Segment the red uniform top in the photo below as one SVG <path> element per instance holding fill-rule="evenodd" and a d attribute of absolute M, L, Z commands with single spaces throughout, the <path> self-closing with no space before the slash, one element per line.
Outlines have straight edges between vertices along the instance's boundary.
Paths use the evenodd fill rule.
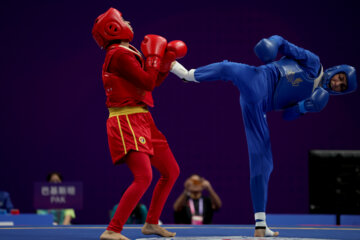
<path fill-rule="evenodd" d="M 108 48 L 103 67 L 102 74 L 103 82 L 107 98 L 106 103 L 107 107 L 139 106 L 143 106 L 145 105 L 153 107 L 153 99 L 151 93 L 155 86 L 159 86 L 166 77 L 168 73 L 159 73 L 157 69 L 152 68 L 144 69 L 144 61 L 140 52 L 134 47 L 130 45 L 130 49 L 118 44 L 114 44 Z"/>

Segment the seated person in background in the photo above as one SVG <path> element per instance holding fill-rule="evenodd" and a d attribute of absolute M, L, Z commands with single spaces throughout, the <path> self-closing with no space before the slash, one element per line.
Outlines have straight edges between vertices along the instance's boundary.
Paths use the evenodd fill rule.
<path fill-rule="evenodd" d="M 54 225 L 70 225 L 73 218 L 74 220 L 75 216 L 75 211 L 72 209 L 38 209 L 36 214 L 49 214 L 53 215 L 54 219 Z M 53 172 L 47 175 L 47 182 L 52 183 L 61 183 L 63 179 L 62 175 L 57 172 Z"/>
<path fill-rule="evenodd" d="M 178 197 L 173 206 L 174 210 L 175 223 L 180 224 L 192 224 L 196 225 L 207 224 L 212 224 L 213 211 L 220 209 L 222 204 L 221 200 L 210 184 L 210 182 L 196 174 L 194 174 L 186 180 L 184 185 L 185 189 L 183 193 Z M 203 190 L 207 190 L 209 194 L 209 197 L 202 195 Z"/>
<path fill-rule="evenodd" d="M 148 212 L 146 207 L 144 204 L 138 203 L 134 210 L 132 212 L 125 224 L 144 224 L 147 216 L 147 212 Z M 115 213 L 118 206 L 118 204 L 116 204 L 113 208 L 110 213 L 110 219 L 112 219 Z"/>
<path fill-rule="evenodd" d="M 14 208 L 10 198 L 10 194 L 9 193 L 4 191 L 0 191 L 0 213 L 8 213 Z"/>

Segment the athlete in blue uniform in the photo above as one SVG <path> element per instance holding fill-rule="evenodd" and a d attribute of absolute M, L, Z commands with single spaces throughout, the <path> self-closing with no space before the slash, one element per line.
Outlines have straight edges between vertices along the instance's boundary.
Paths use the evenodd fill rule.
<path fill-rule="evenodd" d="M 273 168 L 273 163 L 268 125 L 266 119 L 266 112 L 274 110 L 283 110 L 283 119 L 292 120 L 308 112 L 320 112 L 326 105 L 330 94 L 345 94 L 355 91 L 357 86 L 355 69 L 348 65 L 340 65 L 323 71 L 319 58 L 313 53 L 292 44 L 280 36 L 275 35 L 269 38 L 261 40 L 254 48 L 256 54 L 266 65 L 257 67 L 244 64 L 226 61 L 212 64 L 188 71 L 176 61 L 172 66 L 172 72 L 183 80 L 197 82 L 206 82 L 218 80 L 231 81 L 240 91 L 240 102 L 247 140 L 250 162 L 250 185 L 255 217 L 255 237 L 278 236 L 279 232 L 273 232 L 267 227 L 265 211 L 267 199 L 268 181 Z M 279 51 L 284 57 L 278 61 L 273 62 Z"/>

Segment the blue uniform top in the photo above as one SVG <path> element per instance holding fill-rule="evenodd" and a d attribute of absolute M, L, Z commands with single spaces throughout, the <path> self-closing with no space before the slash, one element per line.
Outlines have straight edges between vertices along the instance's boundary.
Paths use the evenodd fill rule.
<path fill-rule="evenodd" d="M 278 110 L 283 109 L 296 104 L 300 101 L 310 97 L 313 91 L 318 85 L 320 81 L 320 78 L 318 78 L 321 73 L 322 68 L 320 62 L 319 57 L 313 53 L 309 51 L 296 46 L 290 43 L 281 37 L 279 36 L 271 36 L 269 39 L 279 46 L 278 51 L 285 56 L 285 57 L 278 61 L 271 63 L 271 64 L 275 65 L 279 73 L 278 80 L 275 84 L 276 86 L 275 91 L 273 94 L 273 100 L 272 109 Z"/>

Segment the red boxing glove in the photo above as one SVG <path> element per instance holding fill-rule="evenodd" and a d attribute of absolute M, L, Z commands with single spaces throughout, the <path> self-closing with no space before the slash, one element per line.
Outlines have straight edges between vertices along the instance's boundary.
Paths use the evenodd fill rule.
<path fill-rule="evenodd" d="M 160 69 L 160 64 L 161 60 L 164 55 L 167 43 L 166 39 L 158 35 L 149 34 L 144 37 L 144 39 L 141 44 L 141 50 L 143 53 L 146 59 L 145 65 L 145 69 L 149 68 L 154 68 L 158 70 Z"/>
<path fill-rule="evenodd" d="M 179 59 L 185 56 L 187 52 L 187 48 L 186 44 L 182 41 L 178 40 L 174 40 L 167 44 L 167 46 L 165 54 L 160 67 L 160 72 L 166 72 L 170 71 L 170 68 L 173 61 L 175 61 L 175 59 Z"/>

